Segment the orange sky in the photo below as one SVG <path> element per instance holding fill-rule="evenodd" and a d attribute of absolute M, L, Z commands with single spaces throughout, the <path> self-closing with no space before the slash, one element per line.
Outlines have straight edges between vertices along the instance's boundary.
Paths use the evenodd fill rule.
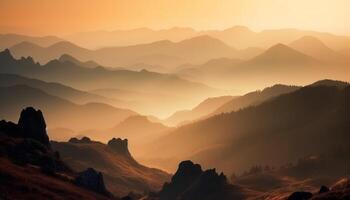
<path fill-rule="evenodd" d="M 0 33 L 12 32 L 35 35 L 62 35 L 82 31 L 125 29 L 147 27 L 158 29 L 176 26 L 184 26 L 199 29 L 222 29 L 236 25 L 245 25 L 255 30 L 260 30 L 270 28 L 297 28 L 331 32 L 339 34 L 350 34 L 350 0 L 247 0 L 0 0 Z"/>

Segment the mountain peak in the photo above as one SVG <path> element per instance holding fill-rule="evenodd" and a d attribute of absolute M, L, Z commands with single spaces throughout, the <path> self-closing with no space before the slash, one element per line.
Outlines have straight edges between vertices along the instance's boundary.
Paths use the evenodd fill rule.
<path fill-rule="evenodd" d="M 271 47 L 261 54 L 257 56 L 247 63 L 252 64 L 262 64 L 266 65 L 267 64 L 271 65 L 286 64 L 308 64 L 316 62 L 318 62 L 311 57 L 310 57 L 284 44 L 279 43 Z"/>
<path fill-rule="evenodd" d="M 0 58 L 1 60 L 5 58 L 8 59 L 14 59 L 9 49 L 6 48 L 6 49 L 1 52 L 0 53 Z"/>
<path fill-rule="evenodd" d="M 300 38 L 291 43 L 290 44 L 289 46 L 293 48 L 297 49 L 301 47 L 307 47 L 320 48 L 324 48 L 329 49 L 321 40 L 315 37 L 311 36 L 304 36 Z"/>
<path fill-rule="evenodd" d="M 218 39 L 217 39 L 205 34 L 206 35 L 202 35 L 187 39 L 186 39 L 181 42 L 188 42 L 192 41 L 191 42 L 195 41 L 202 42 L 209 42 L 207 41 L 211 42 L 215 41 L 218 42 L 222 42 Z"/>
<path fill-rule="evenodd" d="M 238 26 L 234 26 L 223 31 L 239 32 L 251 32 L 253 31 L 248 28 L 249 27 L 244 26 L 236 25 Z"/>
<path fill-rule="evenodd" d="M 307 55 L 311 56 L 320 60 L 337 60 L 341 57 L 334 51 L 324 44 L 322 41 L 315 37 L 311 36 L 305 36 L 289 44 L 289 46 L 293 48 L 294 49 L 306 54 Z"/>
<path fill-rule="evenodd" d="M 77 59 L 72 56 L 68 54 L 63 54 L 57 59 L 62 62 L 69 61 L 75 61 L 73 62 L 79 61 Z"/>
<path fill-rule="evenodd" d="M 340 81 L 328 79 L 323 79 L 325 80 L 320 80 L 311 84 L 310 86 L 330 86 L 339 88 L 343 88 L 349 86 L 350 84 L 347 82 Z"/>
<path fill-rule="evenodd" d="M 267 50 L 270 51 L 276 51 L 287 50 L 288 48 L 288 50 L 291 48 L 286 45 L 281 43 L 276 43 L 278 44 L 274 45 Z"/>
<path fill-rule="evenodd" d="M 70 42 L 66 41 L 62 41 L 58 42 L 54 44 L 53 44 L 47 48 L 54 48 L 52 49 L 59 48 L 82 48 L 80 47 L 79 47 L 76 45 Z"/>

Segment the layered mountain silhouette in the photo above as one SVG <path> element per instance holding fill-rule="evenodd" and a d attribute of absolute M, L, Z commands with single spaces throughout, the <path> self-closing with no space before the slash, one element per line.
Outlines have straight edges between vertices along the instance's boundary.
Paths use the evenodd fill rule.
<path fill-rule="evenodd" d="M 20 85 L 24 85 L 41 90 L 48 94 L 60 97 L 78 104 L 82 104 L 86 103 L 97 102 L 112 104 L 118 104 L 123 105 L 122 101 L 114 99 L 103 97 L 105 96 L 98 95 L 83 91 L 67 86 L 58 83 L 41 81 L 42 80 L 28 78 L 21 76 L 13 74 L 0 74 L 0 87 L 6 87 Z"/>
<path fill-rule="evenodd" d="M 72 43 L 65 41 L 61 41 L 57 43 L 55 43 L 47 47 L 43 47 L 26 41 L 17 44 L 11 47 L 10 48 L 11 52 L 13 53 L 15 57 L 19 58 L 23 57 L 27 57 L 29 56 L 33 58 L 42 64 L 45 64 L 51 60 L 58 58 L 63 55 L 66 54 L 73 55 L 71 56 L 76 56 L 77 58 L 82 60 L 81 58 L 90 56 L 90 50 L 82 48 Z"/>
<path fill-rule="evenodd" d="M 331 84 L 328 80 L 326 85 L 312 85 L 304 87 L 293 92 L 281 95 L 263 103 L 231 113 L 218 115 L 202 121 L 180 127 L 151 145 L 154 150 L 153 155 L 161 148 L 162 156 L 176 157 L 181 159 L 192 158 L 207 166 L 215 166 L 229 173 L 233 171 L 240 171 L 256 163 L 275 165 L 282 164 L 310 154 L 315 154 L 319 155 L 339 146 L 346 149 L 348 122 L 347 113 L 349 109 L 347 102 L 349 97 L 349 86 L 343 87 L 338 87 L 338 82 Z M 264 159 L 269 156 L 269 160 Z"/>
<path fill-rule="evenodd" d="M 94 49 L 103 47 L 114 46 L 124 46 L 135 45 L 145 43 L 150 43 L 161 40 L 170 40 L 176 42 L 196 36 L 195 30 L 191 28 L 177 27 L 161 30 L 158 31 L 147 28 L 140 28 L 128 30 L 102 31 L 86 32 L 73 34 L 64 38 L 81 46 L 85 46 L 86 48 L 90 48 Z"/>
<path fill-rule="evenodd" d="M 116 108 L 106 104 L 98 103 L 76 104 L 62 98 L 45 93 L 41 90 L 24 85 L 13 85 L 15 86 L 4 87 L 0 87 L 0 96 L 2 99 L 0 108 L 1 118 L 13 120 L 17 118 L 17 113 L 23 108 L 29 105 L 41 108 L 46 114 L 46 116 L 51 128 L 63 127 L 72 129 L 77 131 L 78 130 L 93 129 L 97 127 L 111 127 L 117 123 L 133 115 L 138 114 L 130 110 Z"/>
<path fill-rule="evenodd" d="M 129 192 L 140 193 L 159 190 L 162 186 L 164 182 L 169 180 L 169 174 L 166 173 L 160 170 L 146 167 L 138 163 L 131 155 L 128 149 L 128 140 L 117 139 L 115 138 L 109 141 L 107 145 L 99 142 L 93 141 L 85 137 L 80 140 L 73 137 L 69 142 L 51 142 L 52 146 L 55 150 L 59 151 L 63 160 L 73 169 L 79 171 L 88 167 L 92 167 L 97 170 L 103 173 L 107 188 L 114 194 L 118 194 L 120 196 L 126 196 Z"/>
<path fill-rule="evenodd" d="M 229 113 L 244 108 L 251 106 L 258 105 L 258 104 L 275 97 L 279 96 L 279 95 L 292 92 L 300 88 L 301 87 L 295 86 L 279 85 L 276 85 L 266 88 L 261 91 L 257 91 L 245 94 L 245 95 L 237 97 L 227 102 L 219 107 L 213 112 L 207 115 L 211 116 L 223 113 Z"/>
<path fill-rule="evenodd" d="M 15 74 L 38 79 L 46 81 L 62 83 L 77 88 L 81 88 L 87 90 L 102 88 L 113 88 L 130 91 L 153 93 L 151 98 L 144 103 L 148 106 L 135 106 L 143 110 L 151 111 L 149 106 L 162 105 L 158 108 L 152 107 L 154 113 L 168 113 L 180 107 L 188 107 L 193 105 L 200 100 L 208 95 L 213 96 L 224 93 L 219 90 L 211 88 L 203 84 L 188 81 L 173 75 L 156 73 L 143 70 L 139 72 L 124 70 L 110 70 L 101 67 L 93 68 L 88 68 L 80 66 L 70 62 L 61 62 L 58 60 L 52 60 L 44 66 L 34 62 L 30 57 L 17 60 L 13 58 L 9 50 L 5 50 L 0 55 L 0 61 L 1 65 L 0 72 Z M 174 102 L 178 102 L 176 107 Z M 160 105 L 160 102 L 165 103 Z M 162 85 L 162 87 L 157 86 Z"/>
<path fill-rule="evenodd" d="M 15 34 L 0 34 L 0 50 L 5 50 L 3 49 L 9 48 L 19 43 L 24 42 L 28 42 L 45 47 L 49 46 L 55 43 L 62 41 L 63 39 L 54 36 L 34 37 L 30 36 Z"/>
<path fill-rule="evenodd" d="M 205 35 L 188 39 L 178 42 L 172 42 L 168 40 L 163 40 L 145 44 L 139 44 L 131 46 L 118 47 L 106 47 L 95 50 L 91 50 L 80 47 L 72 43 L 64 41 L 54 44 L 48 47 L 41 47 L 37 45 L 26 42 L 14 45 L 10 49 L 17 58 L 30 56 L 39 62 L 44 64 L 64 54 L 68 54 L 83 61 L 93 60 L 105 66 L 122 67 L 132 66 L 140 63 L 159 66 L 172 67 L 187 63 L 200 63 L 218 57 L 229 57 L 234 56 L 235 50 L 219 40 Z"/>
<path fill-rule="evenodd" d="M 346 65 L 324 62 L 296 50 L 284 44 L 276 44 L 254 58 L 247 60 L 223 60 L 219 62 L 210 61 L 215 64 L 205 64 L 201 66 L 196 66 L 194 70 L 184 70 L 177 73 L 181 76 L 194 81 L 204 82 L 215 87 L 226 88 L 230 85 L 241 85 L 241 89 L 244 91 L 250 91 L 260 87 L 264 87 L 277 83 L 298 84 L 302 85 L 309 84 L 311 80 L 317 80 L 330 77 L 344 77 L 344 73 L 348 71 Z"/>
<path fill-rule="evenodd" d="M 219 39 L 232 46 L 238 49 L 243 49 L 251 47 L 267 48 L 275 44 L 280 43 L 288 44 L 304 36 L 310 36 L 318 38 L 328 46 L 335 50 L 339 50 L 350 47 L 350 38 L 346 36 L 339 36 L 327 33 L 312 31 L 292 29 L 276 29 L 264 30 L 259 32 L 255 32 L 244 26 L 235 26 L 224 30 L 196 31 L 190 28 L 183 28 L 179 27 L 165 30 L 153 30 L 144 28 L 129 30 L 118 30 L 109 32 L 105 31 L 100 31 L 79 33 L 66 37 L 69 41 L 77 43 L 77 44 L 91 48 L 99 48 L 102 46 L 123 46 L 154 42 L 158 40 L 170 40 L 176 42 L 193 37 L 203 35 L 207 35 Z"/>
<path fill-rule="evenodd" d="M 191 110 L 188 110 L 178 111 L 169 117 L 165 120 L 165 123 L 171 125 L 179 125 L 184 123 L 188 123 L 195 120 L 200 119 L 200 118 L 208 115 L 220 107 L 233 99 L 235 99 L 235 97 L 231 96 L 220 96 L 222 97 L 217 97 L 209 98 L 205 100 Z"/>
<path fill-rule="evenodd" d="M 78 60 L 72 56 L 68 54 L 65 54 L 61 55 L 58 59 L 59 61 L 63 63 L 66 62 L 74 63 L 74 64 L 82 66 L 89 68 L 95 68 L 101 65 L 99 65 L 99 64 L 93 61 L 90 61 L 82 62 Z"/>
<path fill-rule="evenodd" d="M 80 173 L 71 170 L 61 159 L 59 153 L 54 151 L 49 142 L 49 138 L 46 132 L 46 123 L 44 118 L 42 112 L 31 107 L 22 110 L 18 123 L 8 122 L 4 120 L 0 121 L 0 136 L 1 150 L 0 156 L 2 181 L 1 190 L 1 198 L 8 199 L 30 199 L 34 198 L 43 199 L 57 199 L 61 198 L 80 199 L 111 199 L 112 197 L 108 191 L 104 187 L 103 175 L 91 168 L 87 171 Z"/>
<path fill-rule="evenodd" d="M 335 51 L 331 49 L 323 43 L 323 42 L 316 38 L 311 36 L 305 36 L 289 44 L 290 47 L 312 57 L 313 57 L 319 60 L 326 61 L 334 63 L 340 63 L 345 62 L 350 59 L 347 59 L 343 56 Z"/>

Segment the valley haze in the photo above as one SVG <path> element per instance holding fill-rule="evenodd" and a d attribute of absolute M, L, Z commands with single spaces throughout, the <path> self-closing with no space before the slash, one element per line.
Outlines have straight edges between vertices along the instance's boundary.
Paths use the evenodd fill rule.
<path fill-rule="evenodd" d="M 350 51 L 349 2 L 344 0 L 301 1 L 256 0 L 193 0 L 189 1 L 141 0 L 42 1 L 38 0 L 5 0 L 0 3 L 0 199 L 13 200 L 47 199 L 52 200 L 68 199 L 109 200 L 345 200 L 350 198 Z"/>

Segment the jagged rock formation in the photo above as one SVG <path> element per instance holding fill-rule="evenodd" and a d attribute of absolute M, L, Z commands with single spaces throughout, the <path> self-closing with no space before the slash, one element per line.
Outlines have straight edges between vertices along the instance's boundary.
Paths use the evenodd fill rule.
<path fill-rule="evenodd" d="M 7 122 L 3 120 L 1 121 L 0 122 L 0 129 L 6 134 L 13 137 L 18 137 L 29 138 L 37 141 L 44 145 L 50 147 L 49 140 L 46 130 L 46 125 L 42 112 L 31 107 L 26 107 L 28 108 L 23 109 L 20 116 L 18 123 L 19 124 L 15 124 L 11 122 Z"/>
<path fill-rule="evenodd" d="M 78 185 L 94 191 L 107 196 L 110 196 L 110 194 L 107 190 L 104 184 L 103 176 L 101 172 L 98 172 L 92 168 L 88 168 L 88 169 L 84 171 L 79 173 L 74 182 Z"/>
<path fill-rule="evenodd" d="M 97 192 L 106 196 L 109 194 L 104 185 L 102 174 L 90 169 L 83 173 L 77 174 L 73 171 L 62 161 L 58 152 L 53 151 L 50 145 L 48 136 L 46 132 L 46 124 L 42 112 L 31 107 L 27 107 L 21 113 L 18 125 L 12 122 L 0 121 L 0 163 L 1 169 L 2 183 L 0 189 L 0 199 L 84 199 L 104 199 L 106 198 L 93 192 Z M 76 176 L 75 185 L 71 182 Z M 87 190 L 77 186 L 84 186 Z"/>
<path fill-rule="evenodd" d="M 238 188 L 228 183 L 225 175 L 221 173 L 219 176 L 215 169 L 211 169 L 203 171 L 200 165 L 195 164 L 191 161 L 184 161 L 179 164 L 179 168 L 172 178 L 171 182 L 164 184 L 163 188 L 158 195 L 160 200 L 214 200 L 218 199 L 222 200 L 235 199 L 244 199 L 244 195 Z"/>
<path fill-rule="evenodd" d="M 108 146 L 116 152 L 122 154 L 122 155 L 126 155 L 131 157 L 131 155 L 128 148 L 128 140 L 126 139 L 122 140 L 124 139 L 118 138 L 114 138 L 109 141 L 108 142 Z"/>
<path fill-rule="evenodd" d="M 45 145 L 49 146 L 49 138 L 46 132 L 46 125 L 42 112 L 31 107 L 29 107 L 22 110 L 18 123 L 18 125 L 21 130 L 21 131 L 26 138 L 31 138 L 36 140 Z"/>

